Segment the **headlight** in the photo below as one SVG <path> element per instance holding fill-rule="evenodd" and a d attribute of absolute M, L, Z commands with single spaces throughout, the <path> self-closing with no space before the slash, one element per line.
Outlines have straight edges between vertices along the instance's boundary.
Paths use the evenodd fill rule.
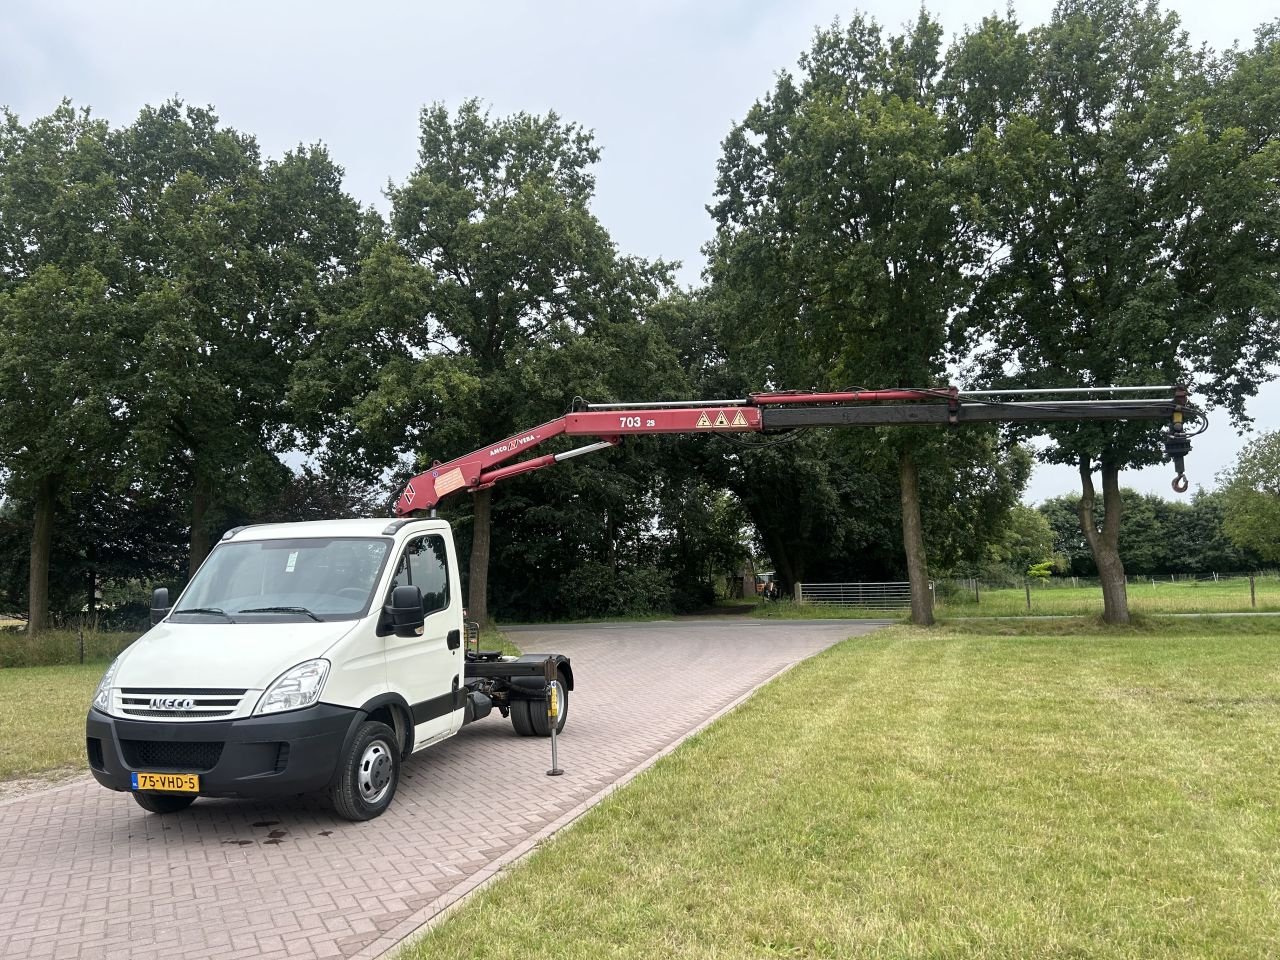
<path fill-rule="evenodd" d="M 254 711 L 254 715 L 287 711 L 310 706 L 318 700 L 331 664 L 325 659 L 315 659 L 301 664 L 287 671 L 269 686 L 259 701 Z"/>
<path fill-rule="evenodd" d="M 98 710 L 105 711 L 110 707 L 110 700 L 111 686 L 121 658 L 117 657 L 109 666 L 99 683 L 91 705 Z"/>

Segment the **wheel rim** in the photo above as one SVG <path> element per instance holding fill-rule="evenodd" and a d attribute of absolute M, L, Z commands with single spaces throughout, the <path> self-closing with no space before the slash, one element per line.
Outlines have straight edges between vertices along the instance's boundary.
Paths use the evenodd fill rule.
<path fill-rule="evenodd" d="M 358 789 L 362 800 L 369 804 L 378 804 L 387 794 L 391 788 L 394 769 L 394 762 L 389 745 L 384 740 L 374 740 L 364 749 L 357 772 Z"/>

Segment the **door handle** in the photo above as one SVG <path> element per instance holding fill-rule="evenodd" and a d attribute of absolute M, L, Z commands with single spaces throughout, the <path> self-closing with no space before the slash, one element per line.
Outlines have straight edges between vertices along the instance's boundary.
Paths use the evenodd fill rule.
<path fill-rule="evenodd" d="M 461 646 L 461 632 L 457 629 L 453 629 L 447 635 L 447 643 L 448 649 L 455 650 Z"/>

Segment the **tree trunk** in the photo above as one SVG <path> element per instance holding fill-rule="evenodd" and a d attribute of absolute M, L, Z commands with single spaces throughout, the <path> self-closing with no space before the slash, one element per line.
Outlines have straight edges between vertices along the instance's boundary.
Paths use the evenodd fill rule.
<path fill-rule="evenodd" d="M 911 594 L 911 620 L 916 625 L 929 626 L 934 623 L 932 596 L 929 586 L 926 554 L 920 508 L 919 476 L 910 448 L 904 448 L 900 455 L 900 484 L 903 542 L 906 555 Z"/>
<path fill-rule="evenodd" d="M 30 551 L 28 625 L 28 637 L 48 628 L 49 618 L 49 572 L 51 557 L 51 546 L 57 494 L 57 480 L 47 477 L 40 481 L 36 491 L 34 523 Z"/>
<path fill-rule="evenodd" d="M 212 479 L 197 471 L 192 496 L 190 537 L 189 542 L 189 577 L 193 577 L 211 550 L 211 540 L 208 522 L 208 513 L 212 498 Z"/>
<path fill-rule="evenodd" d="M 487 594 L 491 533 L 491 490 L 486 489 L 473 494 L 474 512 L 472 545 L 470 554 L 468 600 L 468 618 L 484 626 L 488 621 Z"/>
<path fill-rule="evenodd" d="M 1122 508 L 1118 479 L 1119 468 L 1104 462 L 1100 468 L 1103 482 L 1104 514 L 1102 530 L 1098 529 L 1095 520 L 1096 495 L 1092 477 L 1091 459 L 1083 458 L 1079 466 L 1082 488 L 1079 512 L 1082 531 L 1088 543 L 1099 573 L 1104 599 L 1104 622 L 1111 624 L 1126 624 L 1130 621 L 1124 568 L 1119 554 L 1118 547 Z"/>

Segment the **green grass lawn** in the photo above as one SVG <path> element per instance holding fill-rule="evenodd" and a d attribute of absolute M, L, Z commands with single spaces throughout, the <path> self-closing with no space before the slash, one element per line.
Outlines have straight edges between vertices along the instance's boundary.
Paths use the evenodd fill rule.
<path fill-rule="evenodd" d="M 1247 578 L 1213 581 L 1162 581 L 1158 579 L 1131 583 L 1127 586 L 1130 608 L 1133 613 L 1152 615 L 1171 613 L 1280 612 L 1280 578 L 1259 576 L 1255 581 L 1256 607 L 1251 606 L 1249 582 Z M 1096 585 L 1072 587 L 1069 580 L 1058 580 L 1051 586 L 1032 585 L 1030 615 L 1100 616 L 1103 608 L 1102 590 Z M 973 616 L 1028 616 L 1026 592 L 1023 586 L 1011 589 L 979 590 L 979 602 L 974 602 L 973 594 L 963 592 L 948 598 L 939 598 L 935 611 L 942 617 Z"/>
<path fill-rule="evenodd" d="M 498 650 L 505 656 L 519 656 L 522 652 L 497 625 L 491 623 L 482 628 L 479 640 L 479 648 L 483 650 Z"/>
<path fill-rule="evenodd" d="M 31 638 L 22 630 L 0 629 L 0 668 L 65 665 L 79 663 L 82 643 L 85 661 L 107 663 L 132 642 L 140 636 L 141 631 L 115 632 L 89 630 L 79 631 L 70 629 L 46 630 Z"/>
<path fill-rule="evenodd" d="M 402 954 L 407 958 L 507 957 L 546 953 L 565 958 L 951 957 L 1251 958 L 1280 955 L 1280 622 L 1261 620 L 1144 621 L 1118 632 L 1084 621 L 955 624 L 927 631 L 898 627 L 844 643 L 796 668 L 604 802 Z"/>
<path fill-rule="evenodd" d="M 1254 596 L 1257 605 L 1252 605 L 1248 579 L 1189 581 L 1142 581 L 1127 585 L 1130 609 L 1133 614 L 1154 616 L 1181 613 L 1280 612 L 1280 577 L 1266 576 L 1256 578 Z M 935 598 L 935 614 L 940 618 L 1055 616 L 1089 617 L 1102 615 L 1103 603 L 1101 588 L 1092 582 L 1073 587 L 1070 580 L 1056 579 L 1045 585 L 1032 584 L 1030 611 L 1024 587 L 996 589 L 980 588 L 976 602 L 972 592 L 964 589 Z M 754 617 L 772 619 L 871 618 L 906 618 L 907 610 L 901 607 L 885 610 L 829 604 L 782 602 L 757 604 L 751 612 Z"/>
<path fill-rule="evenodd" d="M 52 667 L 0 668 L 0 780 L 29 777 L 70 768 L 87 769 L 85 761 L 85 718 L 93 693 L 108 664 L 101 662 L 94 664 Z"/>
<path fill-rule="evenodd" d="M 883 610 L 862 607 L 844 606 L 835 604 L 799 603 L 789 600 L 783 600 L 777 602 L 759 603 L 750 612 L 750 616 L 761 619 L 903 619 L 908 612 L 902 608 Z"/>

